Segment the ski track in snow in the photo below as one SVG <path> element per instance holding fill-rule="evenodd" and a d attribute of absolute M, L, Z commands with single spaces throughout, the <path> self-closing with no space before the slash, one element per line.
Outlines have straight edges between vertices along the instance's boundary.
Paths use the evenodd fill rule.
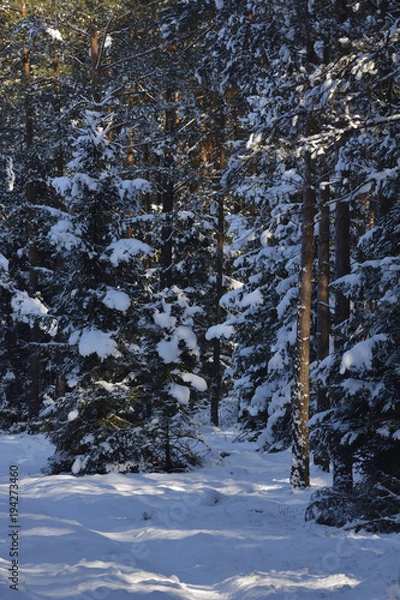
<path fill-rule="evenodd" d="M 67 475 L 45 476 L 39 472 L 53 450 L 43 436 L 0 435 L 0 597 L 4 600 L 72 599 L 77 600 L 121 600 L 131 597 L 137 600 L 393 600 L 400 599 L 400 537 L 395 535 L 374 535 L 318 526 L 304 521 L 304 511 L 312 491 L 328 482 L 326 475 L 313 468 L 313 489 L 294 493 L 289 487 L 290 452 L 269 455 L 256 453 L 254 444 L 233 442 L 236 432 L 204 427 L 203 434 L 214 451 L 204 468 L 181 474 L 116 474 L 75 477 Z M 19 590 L 10 590 L 8 578 L 10 565 L 9 468 L 13 463 L 19 466 Z M 230 454 L 221 458 L 217 451 Z"/>

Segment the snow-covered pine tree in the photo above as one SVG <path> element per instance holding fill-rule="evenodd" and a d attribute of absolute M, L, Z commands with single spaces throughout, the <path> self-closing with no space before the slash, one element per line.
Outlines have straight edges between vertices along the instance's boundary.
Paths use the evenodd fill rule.
<path fill-rule="evenodd" d="M 12 298 L 5 308 L 9 331 L 10 348 L 9 359 L 14 365 L 9 397 L 15 418 L 24 420 L 37 418 L 42 395 L 48 384 L 48 374 L 45 367 L 44 350 L 51 340 L 52 320 L 43 302 L 44 282 L 42 275 L 48 266 L 46 249 L 42 234 L 48 213 L 42 209 L 54 204 L 45 181 L 55 167 L 56 131 L 53 124 L 57 111 L 55 99 L 55 72 L 54 61 L 58 42 L 55 30 L 47 27 L 43 15 L 48 16 L 49 3 L 42 2 L 40 7 L 29 7 L 24 3 L 20 3 L 20 10 L 4 10 L 1 21 L 1 52 L 4 68 L 1 73 L 2 132 L 1 159 L 5 175 L 1 191 L 1 223 L 2 250 L 9 260 L 9 278 L 13 283 Z"/>
<path fill-rule="evenodd" d="M 364 527 L 386 530 L 396 528 L 397 510 L 394 503 L 398 493 L 398 476 L 390 458 L 386 463 L 385 447 L 390 448 L 389 456 L 395 456 L 398 451 L 396 435 L 398 428 L 398 395 L 387 382 L 385 372 L 391 373 L 391 380 L 396 381 L 396 325 L 391 329 L 388 322 L 398 320 L 395 305 L 386 301 L 397 286 L 393 278 L 398 254 L 392 243 L 397 231 L 398 153 L 394 140 L 398 132 L 397 118 L 398 103 L 394 94 L 398 73 L 398 63 L 394 50 L 399 44 L 398 30 L 393 25 L 398 9 L 397 3 L 387 3 L 376 12 L 364 6 L 358 15 L 352 16 L 357 34 L 353 39 L 343 36 L 339 39 L 346 49 L 341 58 L 331 64 L 325 81 L 335 82 L 325 100 L 332 102 L 346 91 L 346 110 L 337 112 L 335 128 L 327 126 L 326 133 L 330 137 L 335 130 L 341 148 L 337 148 L 335 186 L 339 200 L 346 204 L 352 239 L 351 258 L 352 272 L 339 278 L 332 286 L 339 304 L 334 309 L 347 302 L 347 317 L 334 329 L 335 351 L 322 362 L 316 371 L 315 379 L 328 387 L 332 402 L 332 409 L 314 418 L 314 435 L 320 438 L 339 468 L 334 476 L 335 486 L 316 495 L 307 515 L 324 523 L 339 525 L 351 520 L 359 520 Z M 354 486 L 351 480 L 354 471 L 358 474 Z M 341 26 L 349 28 L 349 22 Z"/>
<path fill-rule="evenodd" d="M 143 451 L 147 456 L 148 463 L 151 469 L 172 471 L 186 468 L 199 464 L 202 456 L 207 449 L 200 439 L 193 417 L 199 402 L 207 389 L 207 383 L 199 373 L 200 367 L 200 352 L 196 335 L 193 330 L 195 316 L 202 309 L 191 304 L 187 295 L 176 286 L 171 286 L 154 295 L 151 301 L 143 308 L 141 320 L 139 324 L 141 333 L 141 365 L 138 381 L 140 388 L 140 400 L 146 411 L 146 421 L 144 426 L 148 439 Z"/>
<path fill-rule="evenodd" d="M 151 248 L 144 242 L 133 237 L 134 225 L 132 217 L 138 210 L 137 196 L 149 190 L 149 183 L 142 179 L 122 179 L 118 172 L 121 149 L 120 141 L 110 135 L 113 125 L 113 116 L 97 104 L 94 110 L 87 110 L 77 130 L 72 159 L 67 166 L 67 175 L 53 179 L 53 185 L 63 199 L 65 210 L 53 213 L 57 218 L 49 231 L 48 238 L 54 249 L 54 258 L 57 263 L 58 289 L 53 298 L 52 312 L 57 318 L 59 355 L 56 359 L 65 381 L 63 394 L 48 406 L 46 413 L 52 424 L 50 436 L 58 450 L 52 460 L 52 470 L 70 470 L 75 473 L 138 469 L 141 462 L 140 442 L 132 442 L 139 433 L 136 426 L 142 419 L 141 409 L 135 399 L 134 380 L 138 366 L 137 330 L 138 310 L 147 298 L 143 257 L 152 253 Z"/>

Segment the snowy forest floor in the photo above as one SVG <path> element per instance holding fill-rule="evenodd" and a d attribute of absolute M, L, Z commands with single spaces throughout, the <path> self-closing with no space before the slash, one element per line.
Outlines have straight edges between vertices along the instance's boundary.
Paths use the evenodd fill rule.
<path fill-rule="evenodd" d="M 40 473 L 53 449 L 43 436 L 0 435 L 0 596 L 2 600 L 27 599 L 121 600 L 130 597 L 136 600 L 313 600 L 321 598 L 336 600 L 400 600 L 400 536 L 359 533 L 305 523 L 304 514 L 310 495 L 317 487 L 327 484 L 329 477 L 313 467 L 312 489 L 293 493 L 288 482 L 290 452 L 269 455 L 257 453 L 253 444 L 235 442 L 236 432 L 203 427 L 203 435 L 213 450 L 203 468 L 180 474 L 114 474 L 77 477 L 65 475 L 47 476 Z M 18 592 L 9 587 L 13 527 L 10 523 L 9 494 L 9 467 L 18 464 L 19 529 L 17 539 L 19 556 Z"/>

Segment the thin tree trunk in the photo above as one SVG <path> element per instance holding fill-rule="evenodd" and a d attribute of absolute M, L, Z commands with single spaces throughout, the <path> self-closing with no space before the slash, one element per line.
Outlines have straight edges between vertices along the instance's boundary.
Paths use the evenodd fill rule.
<path fill-rule="evenodd" d="M 218 200 L 218 223 L 217 238 L 216 261 L 215 265 L 216 271 L 216 302 L 215 306 L 216 314 L 216 325 L 221 324 L 222 320 L 222 311 L 220 303 L 223 291 L 223 279 L 224 259 L 223 252 L 224 230 L 224 202 L 221 194 Z M 219 407 L 221 399 L 222 389 L 222 375 L 221 352 L 221 342 L 220 338 L 214 338 L 213 357 L 213 373 L 211 395 L 211 421 L 215 426 L 219 426 Z"/>
<path fill-rule="evenodd" d="M 165 167 L 165 172 L 162 193 L 162 210 L 164 221 L 162 231 L 162 243 L 160 260 L 161 266 L 161 274 L 160 279 L 161 289 L 169 287 L 173 284 L 173 273 L 172 269 L 173 257 L 173 225 L 172 220 L 174 204 L 174 187 L 173 166 L 174 168 L 173 144 L 177 119 L 177 113 L 175 105 L 175 94 L 174 90 L 170 89 L 166 93 L 166 98 L 167 106 L 165 116 L 165 132 L 168 139 L 168 148 L 164 163 Z"/>
<path fill-rule="evenodd" d="M 297 333 L 297 352 L 296 379 L 293 403 L 293 439 L 292 456 L 291 485 L 296 488 L 303 488 L 310 486 L 309 445 L 309 432 L 307 424 L 309 419 L 310 371 L 310 341 L 311 319 L 313 249 L 314 237 L 315 192 L 314 181 L 314 162 L 309 151 L 305 152 L 305 182 L 303 196 L 303 215 L 302 234 L 301 263 Z"/>
<path fill-rule="evenodd" d="M 317 319 L 317 359 L 318 363 L 325 359 L 329 354 L 330 315 L 329 304 L 329 290 L 330 226 L 330 209 L 329 205 L 330 195 L 330 189 L 327 184 L 321 189 L 320 200 L 320 215 L 318 245 L 318 296 Z M 330 401 L 327 388 L 319 385 L 316 390 L 317 402 L 317 412 L 324 412 L 330 408 Z M 324 448 L 317 448 L 314 454 L 314 463 L 320 466 L 325 472 L 329 472 L 329 456 L 327 452 Z"/>
<path fill-rule="evenodd" d="M 215 305 L 215 311 L 216 325 L 221 324 L 222 320 L 222 309 L 220 303 L 222 297 L 223 291 L 224 255 L 224 232 L 225 226 L 224 203 L 223 196 L 221 193 L 218 198 L 217 237 L 216 255 L 215 268 L 216 272 Z M 214 338 L 213 357 L 213 372 L 211 394 L 211 421 L 215 426 L 219 426 L 219 409 L 222 393 L 222 362 L 221 357 L 222 347 L 220 338 Z M 225 127 L 225 117 L 223 106 L 220 106 L 214 156 L 214 167 L 218 172 L 225 168 L 225 151 L 224 147 Z M 218 98 L 217 101 L 222 103 L 222 98 Z"/>
<path fill-rule="evenodd" d="M 89 27 L 90 39 L 91 65 L 91 71 L 92 93 L 94 101 L 96 104 L 100 103 L 101 96 L 100 93 L 100 55 L 98 33 L 97 26 L 92 22 Z"/>
<path fill-rule="evenodd" d="M 26 169 L 27 173 L 26 194 L 28 221 L 29 249 L 29 269 L 28 292 L 31 297 L 35 297 L 38 290 L 38 267 L 39 263 L 37 245 L 37 236 L 35 200 L 34 166 L 32 161 L 33 139 L 34 131 L 32 102 L 29 89 L 29 85 L 31 74 L 31 69 L 30 50 L 26 46 L 23 50 L 23 68 L 26 85 L 25 98 L 25 127 Z M 38 349 L 39 331 L 37 324 L 30 327 L 30 354 L 29 358 L 30 386 L 29 417 L 33 418 L 37 417 L 40 409 L 40 362 Z M 26 7 L 24 2 L 21 9 L 21 16 L 26 17 Z"/>
<path fill-rule="evenodd" d="M 335 223 L 335 278 L 337 279 L 350 273 L 350 211 L 348 202 L 338 202 L 336 206 Z M 352 471 L 352 457 L 348 450 L 339 446 L 336 450 L 337 454 L 333 466 L 333 482 L 335 487 L 339 489 L 343 489 L 348 491 L 352 489 L 353 482 Z M 340 351 L 346 338 L 346 334 L 343 329 L 350 315 L 350 300 L 338 289 L 335 294 L 335 349 Z"/>

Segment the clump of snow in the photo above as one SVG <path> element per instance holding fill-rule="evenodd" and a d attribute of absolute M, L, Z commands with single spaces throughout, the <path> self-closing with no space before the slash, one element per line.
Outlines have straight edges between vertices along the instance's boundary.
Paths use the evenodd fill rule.
<path fill-rule="evenodd" d="M 54 40 L 63 41 L 62 35 L 58 29 L 55 29 L 51 27 L 47 27 L 46 29 L 46 33 Z"/>
<path fill-rule="evenodd" d="M 200 392 L 203 392 L 207 390 L 207 383 L 204 378 L 194 374 L 185 372 L 187 373 L 181 373 L 181 378 L 185 383 L 189 383 L 193 388 Z"/>
<path fill-rule="evenodd" d="M 186 405 L 189 403 L 190 395 L 190 390 L 187 386 L 183 386 L 173 382 L 169 384 L 168 389 L 169 394 L 178 401 L 178 403 L 182 405 Z"/>
<path fill-rule="evenodd" d="M 102 360 L 110 356 L 118 357 L 120 354 L 117 348 L 116 342 L 111 338 L 111 334 L 94 328 L 86 329 L 80 334 L 78 346 L 79 353 L 84 357 L 93 354 L 97 354 Z M 71 344 L 71 335 L 69 342 Z"/>
<path fill-rule="evenodd" d="M 220 10 L 224 7 L 224 0 L 215 0 L 216 7 L 219 11 Z"/>
<path fill-rule="evenodd" d="M 126 194 L 130 197 L 136 197 L 138 193 L 151 193 L 151 187 L 150 182 L 146 180 L 141 178 L 137 178 L 132 180 L 123 180 L 120 182 L 121 198 Z"/>
<path fill-rule="evenodd" d="M 88 457 L 78 456 L 75 460 L 71 468 L 72 473 L 75 475 L 79 474 L 80 471 L 84 469 L 88 460 Z"/>
<path fill-rule="evenodd" d="M 106 294 L 102 300 L 103 302 L 108 308 L 117 310 L 121 312 L 126 312 L 130 306 L 131 302 L 130 298 L 127 293 L 121 290 L 109 288 Z"/>
<path fill-rule="evenodd" d="M 22 322 L 29 323 L 32 316 L 42 316 L 48 314 L 48 308 L 37 297 L 31 298 L 26 291 L 18 291 L 13 297 L 11 303 L 13 314 L 13 318 Z"/>
<path fill-rule="evenodd" d="M 210 327 L 207 331 L 205 336 L 208 341 L 215 339 L 219 339 L 222 337 L 228 339 L 232 336 L 234 332 L 234 328 L 232 325 L 224 324 L 215 325 Z"/>
<path fill-rule="evenodd" d="M 59 221 L 49 229 L 48 238 L 51 244 L 53 244 L 58 250 L 65 249 L 69 251 L 73 248 L 79 246 L 81 242 L 80 238 L 76 234 L 75 229 L 71 221 L 66 219 L 64 219 Z"/>
<path fill-rule="evenodd" d="M 176 318 L 170 315 L 170 309 L 167 313 L 166 311 L 162 312 L 156 309 L 153 315 L 154 322 L 163 329 L 173 329 L 176 325 Z"/>
<path fill-rule="evenodd" d="M 7 157 L 6 162 L 6 177 L 7 187 L 8 191 L 13 191 L 16 177 L 15 175 L 12 157 Z"/>
<path fill-rule="evenodd" d="M 383 334 L 378 334 L 368 339 L 360 342 L 352 348 L 344 353 L 342 358 L 340 372 L 342 375 L 349 369 L 353 368 L 359 370 L 370 369 L 372 365 L 372 354 L 374 349 L 377 344 L 385 342 L 387 340 L 387 336 Z"/>
<path fill-rule="evenodd" d="M 68 421 L 72 421 L 79 417 L 79 412 L 77 409 L 73 409 L 68 413 L 67 418 Z"/>
<path fill-rule="evenodd" d="M 158 354 L 165 364 L 169 364 L 173 363 L 178 362 L 180 354 L 179 346 L 179 342 L 178 337 L 174 336 L 169 340 L 162 340 L 158 343 L 156 347 Z"/>
<path fill-rule="evenodd" d="M 125 238 L 110 244 L 107 249 L 103 258 L 107 257 L 110 262 L 116 267 L 122 262 L 129 262 L 134 257 L 140 254 L 151 256 L 153 255 L 153 250 L 149 245 L 139 240 L 132 238 Z M 106 255 L 110 252 L 109 256 Z"/>

